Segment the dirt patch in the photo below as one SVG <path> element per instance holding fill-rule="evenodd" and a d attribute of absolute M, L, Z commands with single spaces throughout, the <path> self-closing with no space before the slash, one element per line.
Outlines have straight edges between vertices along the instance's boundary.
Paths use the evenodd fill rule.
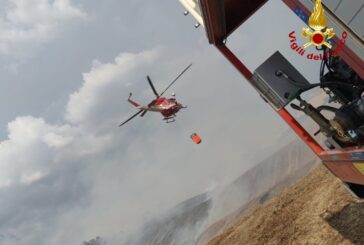
<path fill-rule="evenodd" d="M 249 215 L 240 219 L 233 225 L 209 242 L 208 245 L 259 244 L 331 244 L 364 244 L 364 204 L 357 201 L 351 195 L 342 185 L 340 181 L 329 173 L 325 167 L 321 166 L 312 171 L 305 177 L 289 188 L 272 198 Z"/>
<path fill-rule="evenodd" d="M 338 212 L 333 214 L 326 218 L 327 222 L 336 230 L 339 231 L 342 236 L 349 240 L 354 244 L 359 245 L 364 245 L 364 203 L 351 203 L 346 205 L 343 209 Z"/>

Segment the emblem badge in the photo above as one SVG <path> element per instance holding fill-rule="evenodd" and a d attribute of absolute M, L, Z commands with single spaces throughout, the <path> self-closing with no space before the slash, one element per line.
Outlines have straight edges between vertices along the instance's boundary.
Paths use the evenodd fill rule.
<path fill-rule="evenodd" d="M 326 41 L 330 39 L 335 35 L 333 28 L 327 28 L 327 21 L 325 16 L 323 7 L 321 1 L 322 0 L 316 0 L 316 1 L 313 12 L 309 18 L 308 24 L 310 28 L 303 28 L 301 33 L 302 37 L 309 40 L 309 42 L 303 45 L 304 49 L 312 45 L 317 46 L 321 46 L 323 45 L 330 49 L 333 48 L 331 44 Z"/>

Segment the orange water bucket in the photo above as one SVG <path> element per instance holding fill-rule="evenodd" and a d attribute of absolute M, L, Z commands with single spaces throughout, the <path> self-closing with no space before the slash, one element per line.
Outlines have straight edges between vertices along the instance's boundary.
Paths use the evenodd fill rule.
<path fill-rule="evenodd" d="M 191 138 L 196 144 L 200 144 L 202 141 L 200 137 L 201 136 L 199 136 L 195 133 L 194 133 L 190 136 Z"/>

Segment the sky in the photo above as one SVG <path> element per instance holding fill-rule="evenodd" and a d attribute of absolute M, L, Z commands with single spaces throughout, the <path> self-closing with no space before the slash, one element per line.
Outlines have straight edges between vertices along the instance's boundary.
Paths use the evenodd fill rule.
<path fill-rule="evenodd" d="M 229 183 L 285 143 L 278 141 L 288 128 L 272 109 L 259 98 L 254 90 L 213 46 L 209 46 L 203 28 L 195 29 L 192 17 L 183 15 L 184 10 L 178 1 L 58 0 L 3 0 L 0 16 L 0 112 L 0 244 L 77 244 L 98 236 L 121 241 L 148 220 L 190 197 Z M 261 11 L 228 39 L 227 45 L 253 70 L 278 49 L 296 65 L 302 66 L 302 74 L 312 80 L 317 79 L 318 64 L 299 57 L 289 47 L 288 33 L 294 30 L 299 31 L 303 24 L 279 1 L 270 1 Z M 143 105 L 154 98 L 145 78 L 149 73 L 157 90 L 162 91 L 190 62 L 193 66 L 168 92 L 175 92 L 179 101 L 189 107 L 177 115 L 175 124 L 165 124 L 157 113 L 149 113 L 143 118 L 136 118 L 121 129 L 118 124 L 136 111 L 126 100 L 130 91 L 135 99 Z M 202 136 L 203 144 L 194 145 L 189 136 L 195 132 Z"/>

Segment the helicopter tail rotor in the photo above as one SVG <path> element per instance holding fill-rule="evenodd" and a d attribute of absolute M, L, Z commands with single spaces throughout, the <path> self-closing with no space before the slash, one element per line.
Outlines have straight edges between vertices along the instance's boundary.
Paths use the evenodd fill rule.
<path fill-rule="evenodd" d="M 141 105 L 131 99 L 132 93 L 129 94 L 128 102 L 134 106 L 138 108 L 142 107 L 141 106 Z"/>

